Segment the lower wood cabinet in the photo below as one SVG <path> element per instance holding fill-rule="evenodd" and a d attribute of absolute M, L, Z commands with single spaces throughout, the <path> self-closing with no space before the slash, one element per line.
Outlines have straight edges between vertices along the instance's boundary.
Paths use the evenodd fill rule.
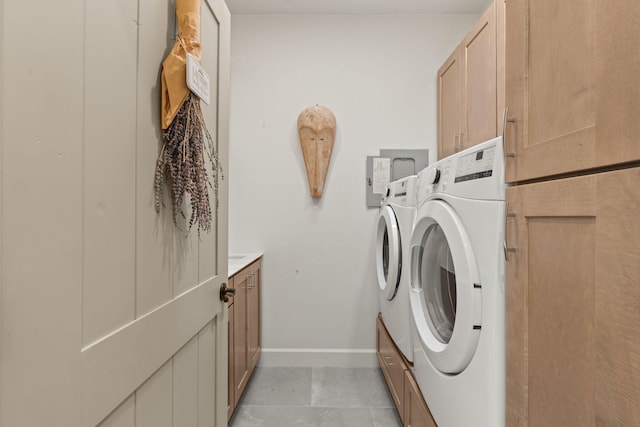
<path fill-rule="evenodd" d="M 249 369 L 251 373 L 257 364 L 261 351 L 261 346 L 260 323 L 261 313 L 260 296 L 261 260 L 259 259 L 250 265 L 250 268 L 248 281 L 247 304 L 248 309 L 247 313 L 248 333 L 248 347 Z"/>
<path fill-rule="evenodd" d="M 403 422 L 405 427 L 437 427 L 437 426 L 427 406 L 416 382 L 409 370 L 405 370 L 404 377 L 404 408 L 403 406 L 404 417 Z"/>
<path fill-rule="evenodd" d="M 407 368 L 399 352 L 396 348 L 384 325 L 380 315 L 377 320 L 377 357 L 384 376 L 395 404 L 399 411 L 401 419 L 403 419 L 404 385 L 404 373 Z"/>
<path fill-rule="evenodd" d="M 233 320 L 234 314 L 234 298 L 230 298 L 229 302 L 227 303 L 228 307 L 228 399 L 227 416 L 229 420 L 236 406 L 235 393 L 234 356 L 235 341 L 234 332 L 234 324 Z M 233 276 L 228 281 L 228 287 L 235 289 Z"/>
<path fill-rule="evenodd" d="M 640 167 L 517 186 L 508 188 L 507 246 L 513 249 L 506 264 L 507 426 L 583 427 L 596 426 L 639 426 L 640 419 Z"/>
<path fill-rule="evenodd" d="M 231 417 L 257 364 L 261 350 L 261 327 L 260 283 L 261 259 L 259 259 L 229 278 L 229 287 L 233 287 L 236 291 L 235 296 L 229 300 L 229 355 L 228 419 Z"/>
<path fill-rule="evenodd" d="M 435 422 L 412 375 L 409 363 L 395 345 L 384 325 L 381 316 L 378 316 L 376 324 L 377 336 L 377 358 L 382 371 L 401 419 L 405 427 L 437 427 Z"/>

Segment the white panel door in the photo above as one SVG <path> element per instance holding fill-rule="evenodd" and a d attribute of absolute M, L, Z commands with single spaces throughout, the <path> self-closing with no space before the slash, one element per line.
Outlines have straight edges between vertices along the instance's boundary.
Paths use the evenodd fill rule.
<path fill-rule="evenodd" d="M 226 426 L 227 390 L 227 315 L 218 291 L 227 278 L 227 182 L 219 180 L 219 207 L 211 233 L 185 233 L 174 226 L 169 212 L 156 214 L 153 201 L 154 168 L 161 143 L 159 112 L 160 67 L 174 41 L 176 29 L 173 2 L 115 0 L 106 2 L 75 0 L 31 3 L 20 0 L 0 0 L 0 232 L 0 427 L 45 426 L 181 427 Z M 212 81 L 212 105 L 201 105 L 224 167 L 228 159 L 229 55 L 230 16 L 224 0 L 201 0 L 202 62 Z"/>

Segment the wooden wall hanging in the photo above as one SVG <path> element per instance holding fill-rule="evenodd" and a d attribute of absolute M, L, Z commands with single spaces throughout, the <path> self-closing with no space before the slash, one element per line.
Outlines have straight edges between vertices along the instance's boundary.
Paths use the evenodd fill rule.
<path fill-rule="evenodd" d="M 306 168 L 311 196 L 314 197 L 321 197 L 323 193 L 324 185 L 335 139 L 336 127 L 336 120 L 334 115 L 327 107 L 316 105 L 303 110 L 298 117 L 298 132 Z"/>

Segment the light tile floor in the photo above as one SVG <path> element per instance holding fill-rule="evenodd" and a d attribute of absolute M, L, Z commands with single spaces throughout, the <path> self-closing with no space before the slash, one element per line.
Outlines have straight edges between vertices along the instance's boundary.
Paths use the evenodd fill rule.
<path fill-rule="evenodd" d="M 366 427 L 401 427 L 402 425 L 383 377 L 379 368 L 263 368 L 257 367 L 230 422 L 229 427 Z"/>

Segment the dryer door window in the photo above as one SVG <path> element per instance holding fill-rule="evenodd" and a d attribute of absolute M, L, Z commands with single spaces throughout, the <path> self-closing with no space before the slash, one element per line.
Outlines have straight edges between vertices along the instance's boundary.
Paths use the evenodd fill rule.
<path fill-rule="evenodd" d="M 454 264 L 449 245 L 446 237 L 440 225 L 432 224 L 425 233 L 422 242 L 424 250 L 420 267 L 421 283 L 426 284 L 422 295 L 429 317 L 429 326 L 435 337 L 443 343 L 449 343 L 453 331 L 456 317 L 457 297 L 456 280 Z"/>
<path fill-rule="evenodd" d="M 421 346 L 433 365 L 443 373 L 456 374 L 463 371 L 472 359 L 476 349 L 481 329 L 482 319 L 482 299 L 479 273 L 472 247 L 464 227 L 455 211 L 443 201 L 433 200 L 424 204 L 418 212 L 411 242 L 411 274 L 410 301 L 411 310 L 419 340 L 416 344 Z"/>
<path fill-rule="evenodd" d="M 378 221 L 376 243 L 376 266 L 379 289 L 382 294 L 387 300 L 391 300 L 395 297 L 400 280 L 401 272 L 401 243 L 397 219 L 394 210 L 389 206 L 384 206 L 381 211 Z"/>

